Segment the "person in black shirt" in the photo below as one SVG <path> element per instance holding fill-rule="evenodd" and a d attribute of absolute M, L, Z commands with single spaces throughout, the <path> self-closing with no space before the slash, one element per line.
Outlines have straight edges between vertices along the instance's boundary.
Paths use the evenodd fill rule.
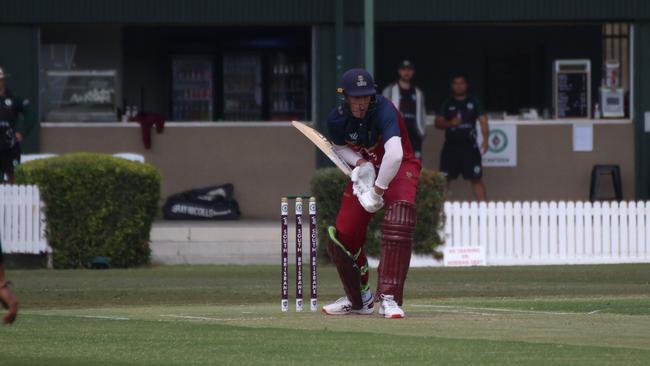
<path fill-rule="evenodd" d="M 29 102 L 27 99 L 23 99 L 15 95 L 6 88 L 5 80 L 8 75 L 0 67 L 0 183 L 4 180 L 6 174 L 8 183 L 14 184 L 14 169 L 20 163 L 21 151 L 20 143 L 28 131 L 25 115 Z M 23 120 L 19 121 L 19 114 L 23 114 Z"/>
<path fill-rule="evenodd" d="M 445 130 L 445 142 L 441 153 L 440 170 L 448 178 L 448 188 L 451 181 L 457 178 L 460 173 L 465 180 L 470 180 L 474 194 L 477 200 L 482 201 L 486 200 L 486 190 L 482 178 L 482 156 L 488 149 L 487 137 L 489 133 L 488 121 L 481 104 L 477 99 L 467 94 L 467 78 L 463 75 L 454 75 L 451 80 L 451 89 L 452 95 L 442 105 L 436 117 L 435 124 L 437 128 Z M 480 149 L 477 142 L 476 123 L 477 119 L 479 121 L 483 139 Z"/>
<path fill-rule="evenodd" d="M 407 128 L 408 136 L 414 151 L 415 157 L 420 160 L 421 154 L 422 143 L 425 133 L 426 113 L 424 100 L 424 96 L 421 90 L 414 85 L 412 81 L 415 71 L 413 63 L 408 60 L 403 60 L 398 69 L 399 80 L 387 86 L 382 93 L 384 97 L 390 100 L 401 113 Z"/>

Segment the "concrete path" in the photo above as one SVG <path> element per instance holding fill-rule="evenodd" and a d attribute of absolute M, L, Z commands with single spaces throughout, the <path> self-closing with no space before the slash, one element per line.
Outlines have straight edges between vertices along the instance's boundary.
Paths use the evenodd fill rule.
<path fill-rule="evenodd" d="M 277 222 L 269 221 L 213 221 L 209 222 L 197 221 L 159 221 L 154 223 L 151 234 L 152 263 L 157 264 L 234 264 L 238 265 L 255 264 L 267 264 L 278 265 L 280 261 L 280 223 L 278 218 Z M 413 255 L 411 259 L 411 267 L 419 267 L 440 266 L 442 263 L 435 260 L 430 256 Z M 295 226 L 293 220 L 289 220 L 289 263 L 295 263 Z M 309 259 L 309 247 L 308 236 L 303 238 L 303 263 L 307 264 Z M 369 258 L 369 265 L 374 268 L 379 264 L 376 258 Z M 305 224 L 303 231 L 303 236 L 308 229 Z"/>
<path fill-rule="evenodd" d="M 186 221 L 160 221 L 154 223 L 151 234 L 152 262 L 160 264 L 276 264 L 280 262 L 280 226 L 279 218 L 277 223 L 268 221 L 234 221 L 212 222 Z M 290 254 L 292 258 L 295 253 L 295 246 L 290 244 Z M 290 226 L 290 236 L 295 232 L 293 226 Z"/>

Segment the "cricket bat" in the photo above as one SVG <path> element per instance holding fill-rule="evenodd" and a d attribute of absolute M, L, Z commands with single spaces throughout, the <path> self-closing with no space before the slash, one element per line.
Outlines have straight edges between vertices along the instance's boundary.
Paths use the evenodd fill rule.
<path fill-rule="evenodd" d="M 332 144 L 321 134 L 319 132 L 303 123 L 296 121 L 291 121 L 292 125 L 297 129 L 311 141 L 345 174 L 350 177 L 352 170 L 350 167 L 339 155 Z"/>

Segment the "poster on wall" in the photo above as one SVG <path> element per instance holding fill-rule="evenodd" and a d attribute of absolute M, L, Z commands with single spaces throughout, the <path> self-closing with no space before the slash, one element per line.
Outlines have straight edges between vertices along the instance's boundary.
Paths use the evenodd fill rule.
<path fill-rule="evenodd" d="M 487 153 L 483 155 L 482 162 L 484 167 L 517 167 L 517 125 L 511 125 L 501 124 L 495 123 L 491 123 L 488 141 L 488 149 Z M 479 128 L 477 128 L 478 132 L 479 147 L 482 142 L 483 137 Z"/>

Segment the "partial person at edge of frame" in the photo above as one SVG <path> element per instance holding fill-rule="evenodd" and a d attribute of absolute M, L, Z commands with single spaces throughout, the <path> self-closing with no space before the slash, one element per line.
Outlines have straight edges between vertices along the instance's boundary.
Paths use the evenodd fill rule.
<path fill-rule="evenodd" d="M 21 143 L 26 135 L 31 131 L 31 121 L 27 116 L 29 109 L 29 100 L 17 96 L 6 87 L 6 80 L 10 75 L 5 73 L 0 66 L 0 183 L 5 182 L 5 174 L 6 176 L 6 183 L 15 184 L 14 171 L 21 159 Z M 21 114 L 23 118 L 19 118 Z"/>
<path fill-rule="evenodd" d="M 482 163 L 482 154 L 486 153 L 488 149 L 489 126 L 487 117 L 479 100 L 467 92 L 468 86 L 467 77 L 461 73 L 455 73 L 450 80 L 450 97 L 442 103 L 435 120 L 436 128 L 445 130 L 445 141 L 442 149 L 440 161 L 440 169 L 447 179 L 447 190 L 449 190 L 452 181 L 462 174 L 463 179 L 470 181 L 475 198 L 481 202 L 487 199 L 486 189 L 482 179 L 483 170 Z M 482 143 L 479 150 L 477 138 L 476 123 L 478 119 L 483 137 Z"/>
<path fill-rule="evenodd" d="M 6 281 L 4 267 L 2 249 L 2 244 L 0 240 L 0 304 L 7 312 L 2 319 L 2 323 L 6 325 L 12 324 L 15 320 L 17 316 L 18 310 L 18 300 L 9 287 L 9 283 Z"/>

